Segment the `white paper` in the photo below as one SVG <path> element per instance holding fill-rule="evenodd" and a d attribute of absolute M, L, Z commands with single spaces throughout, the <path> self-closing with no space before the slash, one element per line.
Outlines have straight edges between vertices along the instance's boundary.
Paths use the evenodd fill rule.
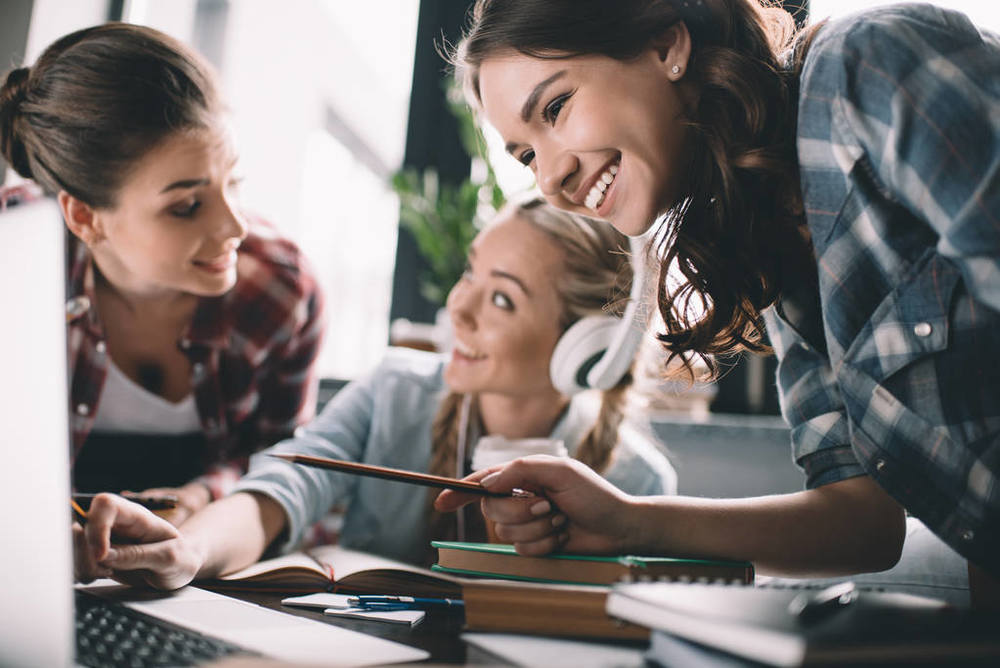
<path fill-rule="evenodd" d="M 324 615 L 386 622 L 414 626 L 425 618 L 425 610 L 402 610 L 378 611 L 362 608 L 351 608 L 345 609 L 329 608 L 324 611 Z"/>

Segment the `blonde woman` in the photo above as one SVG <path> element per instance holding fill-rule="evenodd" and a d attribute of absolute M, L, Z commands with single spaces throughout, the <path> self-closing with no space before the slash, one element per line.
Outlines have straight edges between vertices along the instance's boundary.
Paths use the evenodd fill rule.
<path fill-rule="evenodd" d="M 628 494 L 674 494 L 677 476 L 663 454 L 645 435 L 623 424 L 625 400 L 632 378 L 627 372 L 616 386 L 602 393 L 600 407 L 590 411 L 581 395 L 568 397 L 554 387 L 549 368 L 555 344 L 569 327 L 584 316 L 604 313 L 607 304 L 628 295 L 632 274 L 627 254 L 628 240 L 612 227 L 554 209 L 538 199 L 507 207 L 472 243 L 467 270 L 448 296 L 447 308 L 454 328 L 455 346 L 449 357 L 409 350 L 392 350 L 373 373 L 341 390 L 314 422 L 251 461 L 250 472 L 237 484 L 235 493 L 195 515 L 179 532 L 138 507 L 106 494 L 94 501 L 87 528 L 88 548 L 78 555 L 78 576 L 126 576 L 129 571 L 142 570 L 141 578 L 154 587 L 177 588 L 197 577 L 209 577 L 243 567 L 257 560 L 267 549 L 295 545 L 308 527 L 336 502 L 348 505 L 340 543 L 412 562 L 424 562 L 430 538 L 457 537 L 474 540 L 485 537 L 477 510 L 468 514 L 461 534 L 455 514 L 434 514 L 427 490 L 420 487 L 294 466 L 265 456 L 268 452 L 298 452 L 449 475 L 467 471 L 467 464 L 456 465 L 456 451 L 464 450 L 469 461 L 481 435 L 518 439 L 544 437 L 563 441 L 570 455 Z M 117 535 L 135 535 L 147 544 L 122 548 L 109 544 L 111 526 Z"/>

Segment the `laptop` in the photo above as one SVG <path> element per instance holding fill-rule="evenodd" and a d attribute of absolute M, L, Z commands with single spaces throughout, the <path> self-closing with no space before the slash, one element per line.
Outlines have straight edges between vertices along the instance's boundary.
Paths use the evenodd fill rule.
<path fill-rule="evenodd" d="M 103 647 L 109 656 L 97 664 L 76 647 L 89 644 L 97 629 L 119 626 L 119 638 L 142 639 L 153 633 L 172 642 L 195 634 L 202 642 L 285 661 L 331 665 L 367 665 L 419 661 L 429 658 L 427 651 L 266 608 L 194 587 L 168 593 L 135 589 L 107 580 L 74 587 L 72 572 L 68 417 L 64 299 L 64 229 L 57 204 L 47 199 L 10 207 L 0 213 L 0 287 L 7 323 L 0 328 L 5 371 L 0 376 L 0 421 L 3 463 L 0 469 L 0 531 L 4 545 L 0 557 L 0 665 L 34 666 L 109 665 L 141 665 L 141 661 L 123 653 L 136 642 L 122 640 Z M 183 665 L 183 661 L 171 659 L 168 665 Z"/>

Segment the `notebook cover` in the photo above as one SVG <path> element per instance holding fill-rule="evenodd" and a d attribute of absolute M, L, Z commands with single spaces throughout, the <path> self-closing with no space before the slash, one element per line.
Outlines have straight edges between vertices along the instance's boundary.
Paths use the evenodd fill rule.
<path fill-rule="evenodd" d="M 540 557 L 528 557 L 537 558 L 572 560 L 611 563 L 619 563 L 630 568 L 644 568 L 661 564 L 687 564 L 696 565 L 727 566 L 737 568 L 752 568 L 751 562 L 687 558 L 623 555 L 610 556 L 555 553 Z M 431 546 L 440 549 L 453 549 L 505 555 L 512 556 L 518 556 L 514 546 L 509 544 L 485 543 L 450 541 L 432 541 Z"/>
<path fill-rule="evenodd" d="M 795 597 L 816 593 L 800 590 L 689 584 L 646 583 L 614 586 L 606 607 L 608 614 L 672 635 L 745 658 L 779 666 L 794 666 L 809 664 L 939 662 L 943 665 L 964 660 L 1000 659 L 1000 638 L 996 633 L 1000 616 L 955 608 L 939 600 L 891 592 L 860 592 L 856 600 L 813 621 L 805 620 L 788 609 Z"/>

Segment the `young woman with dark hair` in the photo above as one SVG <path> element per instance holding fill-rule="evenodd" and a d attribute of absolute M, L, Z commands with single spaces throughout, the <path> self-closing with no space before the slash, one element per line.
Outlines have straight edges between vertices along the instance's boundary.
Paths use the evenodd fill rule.
<path fill-rule="evenodd" d="M 209 67 L 190 49 L 162 33 L 140 26 L 112 23 L 73 32 L 50 45 L 33 66 L 11 70 L 0 90 L 0 151 L 13 169 L 57 198 L 68 230 L 66 306 L 74 483 L 79 491 L 129 490 L 176 494 L 180 504 L 171 518 L 176 524 L 226 491 L 244 470 L 248 455 L 287 436 L 315 413 L 314 364 L 322 332 L 322 299 L 317 283 L 299 250 L 263 221 L 244 213 L 238 202 L 235 149 L 226 129 L 225 110 Z M 15 199 L 9 189 L 0 199 L 5 207 Z"/>
<path fill-rule="evenodd" d="M 762 571 L 804 576 L 888 569 L 900 557 L 906 510 L 974 565 L 1000 576 L 1000 114 L 1000 45 L 996 36 L 976 28 L 964 16 L 925 5 L 900 5 L 877 9 L 795 34 L 789 14 L 756 0 L 479 0 L 454 59 L 471 101 L 503 137 L 509 153 L 533 170 L 546 199 L 560 208 L 600 218 L 633 235 L 661 225 L 658 307 L 667 326 L 660 338 L 668 353 L 686 360 L 767 348 L 764 331 L 779 359 L 778 380 L 784 416 L 791 426 L 794 456 L 807 475 L 806 491 L 755 499 L 633 498 L 620 493 L 574 462 L 526 459 L 477 477 L 493 490 L 527 487 L 547 497 L 553 508 L 514 499 L 487 499 L 482 505 L 502 536 L 528 555 L 552 551 L 686 554 L 751 559 Z M 437 502 L 446 511 L 472 500 L 449 490 Z"/>

